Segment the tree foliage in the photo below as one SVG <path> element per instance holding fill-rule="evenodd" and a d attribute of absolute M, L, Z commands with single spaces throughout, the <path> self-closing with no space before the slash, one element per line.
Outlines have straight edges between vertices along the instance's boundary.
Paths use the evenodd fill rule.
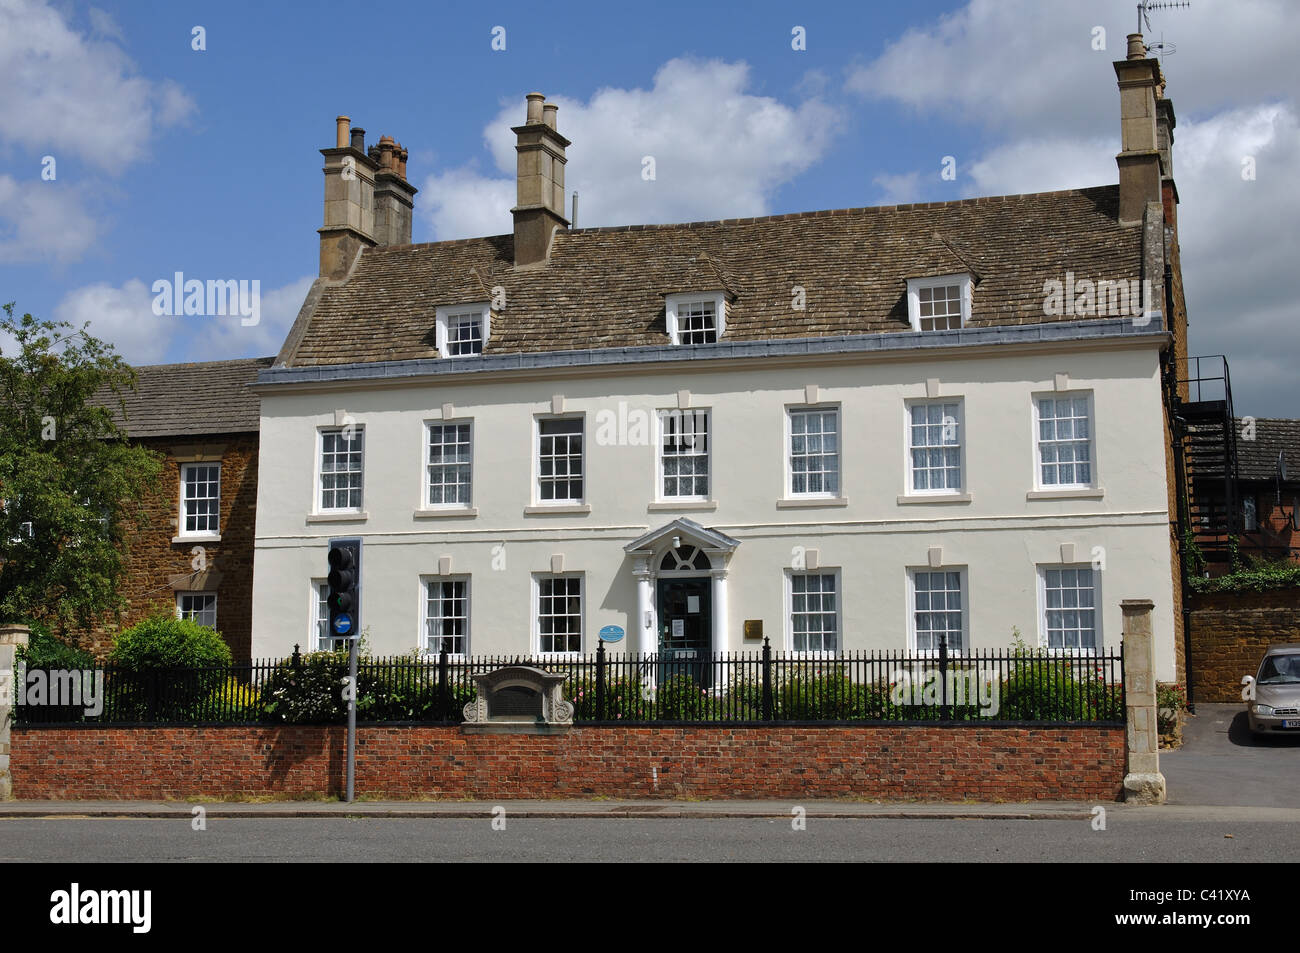
<path fill-rule="evenodd" d="M 86 628 L 123 606 L 119 587 L 125 566 L 126 544 L 132 530 L 143 521 L 142 501 L 161 473 L 161 457 L 149 449 L 130 444 L 114 420 L 112 408 L 135 383 L 135 372 L 106 344 L 68 323 L 40 320 L 27 313 L 16 319 L 11 302 L 0 319 L 0 499 L 0 621 L 45 621 L 59 628 Z"/>

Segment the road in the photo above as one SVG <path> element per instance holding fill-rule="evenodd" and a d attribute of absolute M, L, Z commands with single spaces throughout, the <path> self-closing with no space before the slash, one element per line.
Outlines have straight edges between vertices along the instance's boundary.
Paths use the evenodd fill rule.
<path fill-rule="evenodd" d="M 493 818 L 208 818 L 206 830 L 194 831 L 188 818 L 162 819 L 0 818 L 0 863 L 42 861 L 282 862 L 624 861 L 1070 861 L 1074 862 L 1291 861 L 1300 853 L 1300 830 L 1295 811 L 1200 809 L 1132 809 L 1108 807 L 1106 831 L 1093 830 L 1091 820 L 924 819 L 867 817 L 848 819 L 807 818 L 806 830 L 795 830 L 790 818 L 505 818 L 505 830 L 494 829 Z"/>

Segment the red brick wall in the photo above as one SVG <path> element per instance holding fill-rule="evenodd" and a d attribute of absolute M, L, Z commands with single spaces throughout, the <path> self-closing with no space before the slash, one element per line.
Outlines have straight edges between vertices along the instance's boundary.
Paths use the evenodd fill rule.
<path fill-rule="evenodd" d="M 110 651 L 118 631 L 154 613 L 175 613 L 176 595 L 169 582 L 171 576 L 192 573 L 193 545 L 204 545 L 208 566 L 221 574 L 219 584 L 208 588 L 217 593 L 217 626 L 237 661 L 248 659 L 251 649 L 251 598 L 257 486 L 258 439 L 257 434 L 228 434 L 143 439 L 138 442 L 165 455 L 163 472 L 156 487 L 144 503 L 146 523 L 137 530 L 130 544 L 122 590 L 129 602 L 120 625 L 95 632 L 90 648 L 100 657 Z M 177 543 L 180 497 L 180 464 L 172 453 L 176 447 L 221 447 L 220 542 L 189 541 Z"/>
<path fill-rule="evenodd" d="M 1125 736 L 1122 728 L 815 726 L 765 727 L 577 727 L 565 736 L 470 735 L 453 726 L 362 726 L 358 731 L 356 793 L 391 798 L 709 798 L 847 797 L 936 800 L 1116 800 L 1125 774 Z M 177 799 L 279 795 L 287 797 L 339 793 L 344 785 L 343 727 L 216 727 L 65 729 L 14 728 L 12 768 L 15 797 L 22 798 Z"/>
<path fill-rule="evenodd" d="M 1199 702 L 1241 702 L 1241 676 L 1255 673 L 1268 645 L 1300 641 L 1300 587 L 1260 592 L 1194 594 L 1191 599 L 1193 700 Z"/>

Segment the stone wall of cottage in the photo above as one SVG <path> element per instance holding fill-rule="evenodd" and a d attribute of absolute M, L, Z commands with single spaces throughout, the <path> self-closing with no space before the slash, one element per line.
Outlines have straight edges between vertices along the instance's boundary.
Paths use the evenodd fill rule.
<path fill-rule="evenodd" d="M 164 454 L 166 463 L 158 483 L 145 502 L 146 522 L 133 532 L 122 590 L 129 603 L 120 623 L 95 630 L 87 647 L 101 657 L 109 651 L 119 630 L 157 612 L 175 613 L 178 590 L 208 591 L 217 593 L 217 627 L 238 661 L 248 659 L 251 645 L 252 582 L 257 488 L 258 438 L 254 433 L 140 439 L 140 443 Z M 220 541 L 190 540 L 174 542 L 179 533 L 180 503 L 180 467 L 197 455 L 215 458 L 218 453 L 221 461 Z M 194 546 L 203 545 L 207 569 L 205 575 L 196 572 Z"/>
<path fill-rule="evenodd" d="M 1198 702 L 1242 703 L 1240 678 L 1245 675 L 1255 675 L 1266 648 L 1272 644 L 1300 642 L 1300 587 L 1260 592 L 1242 592 L 1195 594 L 1191 596 L 1193 698 Z"/>

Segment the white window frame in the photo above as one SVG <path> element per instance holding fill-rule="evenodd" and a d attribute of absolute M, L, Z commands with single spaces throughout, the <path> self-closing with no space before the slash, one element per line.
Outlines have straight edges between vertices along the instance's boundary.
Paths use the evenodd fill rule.
<path fill-rule="evenodd" d="M 179 591 L 175 593 L 176 618 L 181 619 L 194 618 L 193 614 L 186 616 L 182 607 L 182 602 L 185 598 L 212 597 L 212 620 L 210 627 L 216 630 L 218 615 L 218 592 L 210 591 Z M 198 622 L 201 626 L 208 623 Z"/>
<path fill-rule="evenodd" d="M 784 485 L 785 499 L 790 500 L 821 499 L 841 499 L 844 495 L 844 419 L 842 406 L 838 402 L 812 405 L 789 405 L 785 408 L 783 457 Z M 794 492 L 793 487 L 793 419 L 795 414 L 825 412 L 834 411 L 836 415 L 836 426 L 837 448 L 835 452 L 837 481 L 837 489 L 833 491 L 808 491 Z"/>
<path fill-rule="evenodd" d="M 311 651 L 331 651 L 338 647 L 346 647 L 346 640 L 341 637 L 330 635 L 329 630 L 329 611 L 326 599 L 322 597 L 322 590 L 328 594 L 328 581 L 324 578 L 312 578 L 310 582 L 310 597 L 308 617 L 309 621 L 309 634 L 307 644 L 311 647 Z M 325 642 L 338 642 L 338 646 L 329 645 Z"/>
<path fill-rule="evenodd" d="M 1034 487 L 1036 491 L 1052 492 L 1057 491 L 1092 490 L 1099 488 L 1097 450 L 1097 425 L 1093 392 L 1089 390 L 1039 392 L 1032 395 L 1032 420 Z M 1041 447 L 1041 413 L 1040 402 L 1045 399 L 1060 400 L 1071 399 L 1085 398 L 1087 402 L 1090 481 L 1086 483 L 1061 483 L 1049 484 L 1043 482 Z"/>
<path fill-rule="evenodd" d="M 937 276 L 930 276 L 907 279 L 907 293 L 909 321 L 913 331 L 925 333 L 941 333 L 935 330 L 922 331 L 920 311 L 920 291 L 924 288 L 934 288 L 959 284 L 961 297 L 961 306 L 960 327 L 964 328 L 970 326 L 973 281 L 969 272 Z"/>
<path fill-rule="evenodd" d="M 904 404 L 904 430 L 905 476 L 904 495 L 917 497 L 932 496 L 948 496 L 965 493 L 967 488 L 967 460 L 964 412 L 964 398 L 960 396 L 942 398 L 906 400 Z M 919 406 L 942 406 L 955 403 L 957 407 L 956 425 L 959 474 L 959 488 L 916 489 L 912 437 L 912 409 Z"/>
<path fill-rule="evenodd" d="M 450 331 L 453 318 L 459 318 L 476 313 L 480 322 L 483 350 L 487 348 L 490 339 L 491 327 L 491 302 L 474 302 L 453 306 L 440 306 L 436 310 L 435 343 L 441 358 L 469 358 L 481 356 L 482 351 L 477 354 L 450 354 Z"/>
<path fill-rule="evenodd" d="M 962 657 L 969 652 L 970 640 L 970 615 L 971 611 L 967 567 L 954 565 L 935 567 L 927 565 L 908 567 L 906 573 L 907 597 L 906 601 L 908 652 L 919 657 L 939 657 L 939 648 L 920 649 L 916 621 L 917 609 L 916 605 L 917 597 L 916 580 L 917 574 L 958 573 L 962 601 L 961 612 L 961 647 L 957 650 L 949 643 L 948 657 Z"/>
<path fill-rule="evenodd" d="M 360 501 L 356 507 L 324 507 L 324 489 L 323 483 L 324 473 L 323 469 L 324 441 L 327 434 L 341 433 L 347 428 L 343 426 L 323 426 L 318 428 L 315 448 L 314 513 L 326 514 L 363 513 L 365 501 L 366 438 L 364 425 L 352 424 L 355 440 L 358 436 L 361 440 Z"/>
<path fill-rule="evenodd" d="M 532 577 L 531 594 L 532 646 L 534 655 L 546 658 L 580 657 L 585 644 L 587 632 L 586 617 L 587 604 L 585 574 L 580 572 L 565 572 L 563 573 L 534 573 Z M 542 582 L 556 579 L 575 579 L 579 580 L 578 641 L 578 649 L 558 652 L 542 650 L 542 643 L 540 603 Z"/>
<path fill-rule="evenodd" d="M 1260 528 L 1257 499 L 1252 491 L 1247 491 L 1242 497 L 1242 526 L 1243 532 L 1258 532 Z"/>
<path fill-rule="evenodd" d="M 705 343 L 716 343 L 721 341 L 725 333 L 726 319 L 726 294 L 722 291 L 711 292 L 672 294 L 665 297 L 665 311 L 667 331 L 671 344 L 675 346 L 681 345 L 678 312 L 684 306 L 698 302 L 710 302 L 715 308 L 715 341 Z"/>
<path fill-rule="evenodd" d="M 712 447 L 713 443 L 713 416 L 711 408 L 689 408 L 687 409 L 661 409 L 656 412 L 655 431 L 656 484 L 655 501 L 660 502 L 692 502 L 711 501 L 713 492 L 714 478 Z M 665 433 L 665 419 L 676 416 L 679 420 L 689 415 L 695 417 L 703 416 L 705 421 L 705 446 L 703 454 L 692 454 L 688 456 L 702 456 L 705 461 L 707 484 L 707 491 L 704 495 L 694 494 L 670 495 L 664 492 L 665 480 L 665 449 L 664 445 Z"/>
<path fill-rule="evenodd" d="M 180 487 L 178 537 L 189 539 L 207 539 L 220 538 L 221 526 L 221 493 L 222 467 L 220 461 L 193 461 L 180 465 Z M 195 530 L 191 531 L 186 528 L 187 518 L 186 475 L 195 467 L 215 467 L 217 471 L 216 478 L 216 486 L 217 490 L 216 501 L 217 508 L 216 513 L 217 527 L 213 529 Z"/>
<path fill-rule="evenodd" d="M 588 416 L 582 412 L 571 413 L 535 415 L 533 425 L 532 480 L 534 505 L 541 507 L 553 506 L 564 507 L 584 505 L 588 496 L 590 475 L 589 468 L 590 456 L 586 425 Z M 582 439 L 581 457 L 582 465 L 582 498 L 544 499 L 542 495 L 541 455 L 542 425 L 543 421 L 576 420 L 581 422 L 580 434 Z"/>
<path fill-rule="evenodd" d="M 425 420 L 424 435 L 422 473 L 422 489 L 419 509 L 448 510 L 454 511 L 472 509 L 474 504 L 475 452 L 475 430 L 473 418 L 461 418 L 448 420 Z M 432 429 L 439 427 L 468 426 L 469 430 L 469 498 L 467 502 L 433 503 L 429 500 L 431 486 L 430 471 L 433 465 L 430 461 L 430 453 L 432 445 Z"/>
<path fill-rule="evenodd" d="M 843 607 L 844 593 L 840 567 L 820 567 L 815 570 L 806 569 L 798 570 L 787 568 L 784 573 L 784 643 L 786 652 L 799 658 L 822 659 L 830 659 L 837 658 L 843 650 Z M 794 595 L 793 589 L 795 576 L 832 576 L 835 581 L 835 602 L 836 648 L 832 650 L 801 651 L 794 647 L 794 613 L 793 609 Z"/>
<path fill-rule="evenodd" d="M 419 577 L 420 610 L 418 614 L 419 628 L 417 645 L 421 654 L 438 656 L 439 652 L 429 647 L 429 624 L 430 619 L 428 614 L 429 588 L 430 584 L 453 583 L 463 583 L 465 587 L 464 594 L 465 611 L 462 644 L 463 650 L 459 652 L 448 652 L 449 658 L 456 659 L 466 659 L 470 654 L 472 631 L 473 599 L 472 583 L 470 574 L 443 575 L 433 574 L 424 574 Z"/>
<path fill-rule="evenodd" d="M 1038 610 L 1038 646 L 1053 654 L 1087 656 L 1099 654 L 1103 651 L 1104 641 L 1103 627 L 1102 572 L 1086 563 L 1043 563 L 1036 565 Z M 1049 643 L 1047 613 L 1047 571 L 1052 570 L 1070 570 L 1089 570 L 1092 575 L 1094 626 L 1094 644 L 1091 648 L 1077 647 L 1051 647 Z"/>

